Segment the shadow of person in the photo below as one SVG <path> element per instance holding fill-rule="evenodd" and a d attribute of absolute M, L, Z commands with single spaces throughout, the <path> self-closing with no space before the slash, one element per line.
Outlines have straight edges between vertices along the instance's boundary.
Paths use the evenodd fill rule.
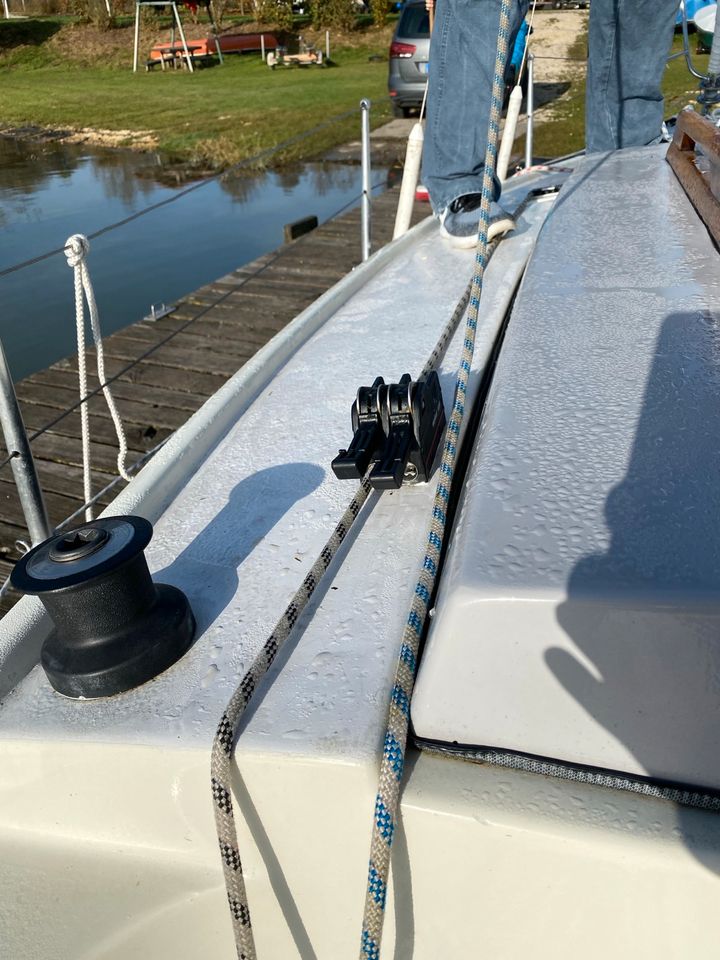
<path fill-rule="evenodd" d="M 154 574 L 154 580 L 174 584 L 188 594 L 197 623 L 197 637 L 210 627 L 232 599 L 238 588 L 238 569 L 253 549 L 273 528 L 290 508 L 317 488 L 325 477 L 323 469 L 311 463 L 291 463 L 260 470 L 239 482 L 232 491 L 226 503 L 204 528 L 166 568 Z"/>
<path fill-rule="evenodd" d="M 607 551 L 582 557 L 571 570 L 566 599 L 557 609 L 557 621 L 572 642 L 567 648 L 552 647 L 545 654 L 546 663 L 560 682 L 592 718 L 634 758 L 639 773 L 656 781 L 709 788 L 720 787 L 720 754 L 717 748 L 717 732 L 720 727 L 720 416 L 720 320 L 698 311 L 672 314 L 662 324 L 624 479 L 608 494 L 604 511 L 611 538 Z M 687 807 L 678 806 L 679 827 L 687 844 L 712 870 L 720 871 L 720 822 L 715 846 L 695 841 L 698 813 Z M 635 411 L 618 409 L 618 416 L 635 417 Z"/>

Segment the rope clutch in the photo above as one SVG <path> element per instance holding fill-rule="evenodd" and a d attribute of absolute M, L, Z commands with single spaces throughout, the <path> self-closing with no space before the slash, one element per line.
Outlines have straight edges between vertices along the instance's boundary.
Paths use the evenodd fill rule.
<path fill-rule="evenodd" d="M 376 489 L 398 488 L 404 483 L 425 482 L 429 479 L 446 422 L 441 389 L 437 372 L 432 370 L 427 376 L 414 382 L 407 373 L 395 384 L 386 384 L 382 377 L 377 377 L 371 387 L 360 387 L 351 409 L 353 437 L 349 447 L 341 450 L 332 462 L 332 470 L 339 479 L 360 479 L 369 473 L 369 483 Z"/>

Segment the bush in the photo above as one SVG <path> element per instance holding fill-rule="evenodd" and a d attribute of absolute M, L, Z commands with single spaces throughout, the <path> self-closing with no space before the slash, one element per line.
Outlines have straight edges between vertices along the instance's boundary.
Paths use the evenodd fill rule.
<path fill-rule="evenodd" d="M 291 31 L 294 24 L 292 6 L 292 0 L 277 0 L 276 5 L 276 22 L 279 28 L 284 31 Z"/>
<path fill-rule="evenodd" d="M 354 0 L 312 0 L 311 4 L 312 24 L 315 29 L 332 28 L 342 30 L 349 30 L 355 25 L 355 11 Z"/>
<path fill-rule="evenodd" d="M 370 8 L 374 23 L 381 28 L 386 24 L 389 11 L 389 4 L 388 0 L 370 0 Z"/>
<path fill-rule="evenodd" d="M 105 0 L 70 0 L 70 12 L 79 18 L 81 22 L 90 23 L 104 30 L 110 28 L 113 24 L 113 18 L 108 12 Z"/>

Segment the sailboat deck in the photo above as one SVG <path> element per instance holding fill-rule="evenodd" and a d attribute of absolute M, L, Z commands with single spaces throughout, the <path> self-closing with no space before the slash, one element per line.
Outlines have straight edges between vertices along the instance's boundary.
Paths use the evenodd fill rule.
<path fill-rule="evenodd" d="M 144 456 L 181 426 L 188 418 L 276 333 L 360 262 L 360 213 L 357 208 L 320 226 L 309 234 L 252 262 L 189 295 L 172 314 L 156 322 L 140 321 L 104 339 L 107 372 L 113 377 L 112 390 L 127 433 L 130 464 Z M 55 526 L 82 506 L 82 459 L 79 412 L 75 412 L 57 422 L 32 444 L 51 524 Z M 77 358 L 69 358 L 25 378 L 15 386 L 28 432 L 40 431 L 78 401 Z M 0 470 L 0 583 L 5 580 L 19 554 L 14 542 L 28 537 L 10 467 Z M 94 490 L 99 491 L 116 476 L 117 443 L 110 415 L 102 396 L 90 400 Z M 390 241 L 397 202 L 397 190 L 393 189 L 373 199 L 373 240 L 375 249 Z M 19 599 L 12 590 L 0 600 L 0 616 Z M 428 215 L 428 204 L 415 203 L 413 223 Z M 100 508 L 107 506 L 121 487 L 117 487 L 99 499 Z M 90 389 L 98 387 L 97 378 L 89 376 Z M 90 370 L 94 369 L 94 352 L 90 350 Z M 0 437 L 0 454 L 6 452 Z"/>
<path fill-rule="evenodd" d="M 35 599 L 26 598 L 0 623 L 0 686 L 11 677 L 0 710 L 0 757 L 4 773 L 0 820 L 1 880 L 18 919 L 4 938 L 11 955 L 106 960 L 151 955 L 159 960 L 232 953 L 209 788 L 209 748 L 224 703 L 309 568 L 354 488 L 331 477 L 328 462 L 349 439 L 349 408 L 357 386 L 382 373 L 389 379 L 420 368 L 468 279 L 473 254 L 448 250 L 428 222 L 360 268 L 268 344 L 185 425 L 113 505 L 114 512 L 138 512 L 156 521 L 149 557 L 155 576 L 185 589 L 198 617 L 199 637 L 185 657 L 149 684 L 105 701 L 67 701 L 53 694 L 39 667 L 29 670 L 48 626 Z M 676 959 L 717 955 L 720 941 L 716 920 L 720 863 L 717 814 L 605 788 L 409 750 L 394 844 L 384 951 L 398 958 L 471 957 L 481 945 L 488 957 L 602 960 L 609 953 Z M 393 668 L 426 533 L 432 484 L 371 497 L 330 570 L 330 576 L 256 693 L 237 741 L 232 787 L 258 956 L 328 960 L 357 954 L 370 829 Z M 578 316 L 597 302 L 592 263 L 562 274 L 573 253 L 569 237 L 555 263 L 542 253 L 548 235 L 580 196 L 571 186 L 558 197 L 535 198 L 525 210 L 516 234 L 499 245 L 488 270 L 471 385 L 475 391 L 510 309 L 528 255 L 533 255 L 515 303 L 521 307 L 531 281 L 541 278 L 547 295 L 517 326 L 511 314 L 506 333 L 547 334 L 528 352 L 528 383 L 553 338 L 564 333 L 551 322 L 574 286 Z M 450 401 L 460 345 L 457 336 L 439 370 L 446 402 Z M 501 428 L 520 437 L 539 410 L 531 403 Z M 490 413 L 502 398 L 503 346 L 484 410 Z M 652 275 L 659 288 L 679 254 L 668 238 L 665 260 Z M 477 702 L 492 699 L 495 679 L 485 671 L 472 695 Z M 516 501 L 503 483 L 495 491 L 512 526 Z M 607 377 L 636 378 L 634 367 L 615 366 L 607 349 Z M 592 238 L 593 218 L 585 210 L 580 240 Z M 70 902 L 94 904 L 72 923 Z M 614 293 L 621 308 L 634 303 L 620 283 Z M 491 416 L 480 421 L 479 435 L 493 441 Z M 616 259 L 628 251 L 613 233 Z M 530 666 L 521 659 L 514 673 L 521 680 Z M 37 925 L 37 899 L 43 904 L 43 924 Z M 552 384 L 562 393 L 562 370 Z M 508 650 L 517 638 L 503 635 Z"/>
<path fill-rule="evenodd" d="M 430 740 L 511 751 L 701 789 L 720 790 L 720 766 L 716 733 L 720 720 L 720 422 L 717 415 L 720 380 L 720 256 L 659 146 L 586 157 L 565 186 L 527 272 L 495 373 L 493 393 L 469 471 L 412 708 L 417 735 Z"/>

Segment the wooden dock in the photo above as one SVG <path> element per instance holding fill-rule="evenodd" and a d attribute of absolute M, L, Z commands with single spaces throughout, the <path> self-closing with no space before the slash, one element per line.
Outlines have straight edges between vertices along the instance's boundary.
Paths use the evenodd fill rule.
<path fill-rule="evenodd" d="M 173 433 L 266 342 L 360 262 L 360 210 L 355 209 L 328 222 L 308 234 L 206 286 L 185 298 L 171 315 L 155 322 L 139 321 L 104 339 L 107 377 L 116 377 L 111 386 L 128 437 L 128 465 L 136 462 Z M 70 357 L 15 384 L 28 433 L 48 428 L 31 443 L 51 522 L 57 525 L 83 506 L 79 410 L 60 416 L 78 401 L 77 359 Z M 0 582 L 4 582 L 21 553 L 15 542 L 28 538 L 10 467 L 0 468 Z M 117 477 L 117 441 L 105 400 L 99 395 L 89 400 L 94 493 Z M 391 239 L 398 191 L 394 189 L 373 198 L 373 250 Z M 0 600 L 0 613 L 4 613 L 18 598 L 11 590 Z M 429 214 L 428 204 L 415 204 L 414 223 Z M 122 488 L 118 485 L 99 500 L 98 513 Z M 90 390 L 98 386 L 97 378 L 89 377 Z M 89 355 L 89 369 L 94 370 L 94 355 Z M 0 454 L 6 456 L 5 447 L 0 441 Z"/>

